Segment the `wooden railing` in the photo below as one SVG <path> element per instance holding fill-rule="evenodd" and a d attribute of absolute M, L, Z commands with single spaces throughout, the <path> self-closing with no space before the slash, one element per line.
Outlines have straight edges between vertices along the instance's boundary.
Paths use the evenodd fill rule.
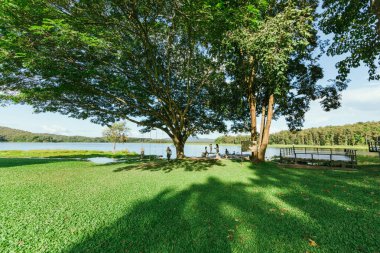
<path fill-rule="evenodd" d="M 380 152 L 380 141 L 371 141 L 373 142 L 368 142 L 369 153 L 370 152 Z"/>
<path fill-rule="evenodd" d="M 340 150 L 336 150 L 329 148 L 297 148 L 294 147 L 290 148 L 280 148 L 280 161 L 282 162 L 286 161 L 296 163 L 300 162 L 313 164 L 317 164 L 322 162 L 326 163 L 327 161 L 331 166 L 335 164 L 339 164 L 344 167 L 347 164 L 353 167 L 357 164 L 357 157 L 356 150 L 348 149 Z"/>

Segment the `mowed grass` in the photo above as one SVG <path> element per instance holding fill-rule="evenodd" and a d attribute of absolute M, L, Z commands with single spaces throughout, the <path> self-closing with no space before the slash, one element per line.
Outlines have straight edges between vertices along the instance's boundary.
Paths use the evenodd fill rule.
<path fill-rule="evenodd" d="M 128 162 L 105 165 L 97 165 L 90 162 L 52 159 L 0 158 L 0 252 L 346 252 L 380 252 L 379 158 L 366 158 L 358 170 L 316 170 L 284 169 L 273 163 L 255 164 L 226 161 L 177 161 Z"/>

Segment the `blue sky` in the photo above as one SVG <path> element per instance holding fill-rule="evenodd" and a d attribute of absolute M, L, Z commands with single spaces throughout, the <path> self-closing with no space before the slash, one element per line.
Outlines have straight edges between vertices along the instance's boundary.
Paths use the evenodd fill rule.
<path fill-rule="evenodd" d="M 380 81 L 368 82 L 367 68 L 361 67 L 352 71 L 349 77 L 351 81 L 347 90 L 342 93 L 342 108 L 328 112 L 323 111 L 318 101 L 313 102 L 310 110 L 306 115 L 304 128 L 332 125 L 338 125 L 369 121 L 380 121 Z M 81 120 L 75 119 L 56 113 L 49 113 L 35 114 L 30 106 L 24 105 L 12 105 L 5 107 L 0 107 L 0 126 L 4 126 L 39 133 L 49 133 L 69 135 L 96 136 L 101 136 L 103 127 L 92 123 L 88 120 Z M 321 60 L 321 65 L 324 69 L 325 77 L 321 82 L 325 82 L 330 79 L 335 78 L 337 72 L 335 68 L 336 58 L 323 57 Z M 281 118 L 277 121 L 272 123 L 271 133 L 287 129 L 285 119 Z M 140 134 L 139 129 L 135 124 L 128 122 L 130 130 L 130 136 L 143 137 L 150 137 L 150 134 Z M 152 138 L 157 138 L 168 137 L 159 131 L 152 134 Z M 199 137 L 215 138 L 221 134 L 218 133 Z"/>

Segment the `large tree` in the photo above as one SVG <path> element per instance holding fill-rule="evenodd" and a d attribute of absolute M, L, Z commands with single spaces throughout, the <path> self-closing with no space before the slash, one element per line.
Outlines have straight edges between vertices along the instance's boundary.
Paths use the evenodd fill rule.
<path fill-rule="evenodd" d="M 363 64 L 369 69 L 369 80 L 380 80 L 380 75 L 377 70 L 380 62 L 380 0 L 323 0 L 323 10 L 321 16 L 320 27 L 324 33 L 333 35 L 327 51 L 330 56 L 342 56 L 343 59 L 337 63 L 338 75 L 338 80 L 346 80 L 352 68 L 356 68 Z"/>
<path fill-rule="evenodd" d="M 317 1 L 265 1 L 245 0 L 244 4 L 235 2 L 211 4 L 213 22 L 209 23 L 226 38 L 219 44 L 216 40 L 217 52 L 222 52 L 229 84 L 221 87 L 216 94 L 224 94 L 220 97 L 216 97 L 215 102 L 225 115 L 234 122 L 233 129 L 237 131 L 251 131 L 251 140 L 257 143 L 257 148 L 253 152 L 252 156 L 254 160 L 263 161 L 269 141 L 269 133 L 272 120 L 280 116 L 285 116 L 290 129 L 295 130 L 300 128 L 303 124 L 305 112 L 309 109 L 309 105 L 312 100 L 322 99 L 323 108 L 327 110 L 339 106 L 339 90 L 346 86 L 342 83 L 334 83 L 327 85 L 318 85 L 317 81 L 323 77 L 322 69 L 318 65 L 318 55 L 316 51 L 318 47 L 317 30 L 315 26 Z M 219 29 L 215 26 L 228 27 L 225 29 Z M 261 116 L 260 124 L 256 121 Z M 223 22 L 223 17 L 229 17 Z"/>
<path fill-rule="evenodd" d="M 224 131 L 225 127 L 220 116 L 209 107 L 210 93 L 208 87 L 224 80 L 223 74 L 210 53 L 210 48 L 203 38 L 206 31 L 202 30 L 202 12 L 197 12 L 199 7 L 195 1 L 175 0 L 151 0 L 129 1 L 122 0 L 76 1 L 72 0 L 52 1 L 37 0 L 33 1 L 12 0 L 3 2 L 0 9 L 0 95 L 5 99 L 32 105 L 37 112 L 53 111 L 81 119 L 90 118 L 93 122 L 108 125 L 113 122 L 125 119 L 145 127 L 145 132 L 157 128 L 167 133 L 173 141 L 179 158 L 184 157 L 184 145 L 189 136 L 214 131 Z"/>

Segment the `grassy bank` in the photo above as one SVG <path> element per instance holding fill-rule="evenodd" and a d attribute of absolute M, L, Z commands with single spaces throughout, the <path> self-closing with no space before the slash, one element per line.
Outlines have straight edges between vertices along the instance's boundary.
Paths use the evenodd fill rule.
<path fill-rule="evenodd" d="M 131 161 L 117 164 L 99 165 L 83 161 L 48 159 L 0 158 L 0 248 L 2 252 L 380 252 L 380 243 L 377 237 L 380 233 L 379 175 L 380 167 L 378 158 L 361 158 L 358 171 L 285 169 L 273 163 L 253 164 L 248 162 L 238 163 L 231 161 L 191 161 L 171 162 L 161 161 L 142 163 Z"/>

